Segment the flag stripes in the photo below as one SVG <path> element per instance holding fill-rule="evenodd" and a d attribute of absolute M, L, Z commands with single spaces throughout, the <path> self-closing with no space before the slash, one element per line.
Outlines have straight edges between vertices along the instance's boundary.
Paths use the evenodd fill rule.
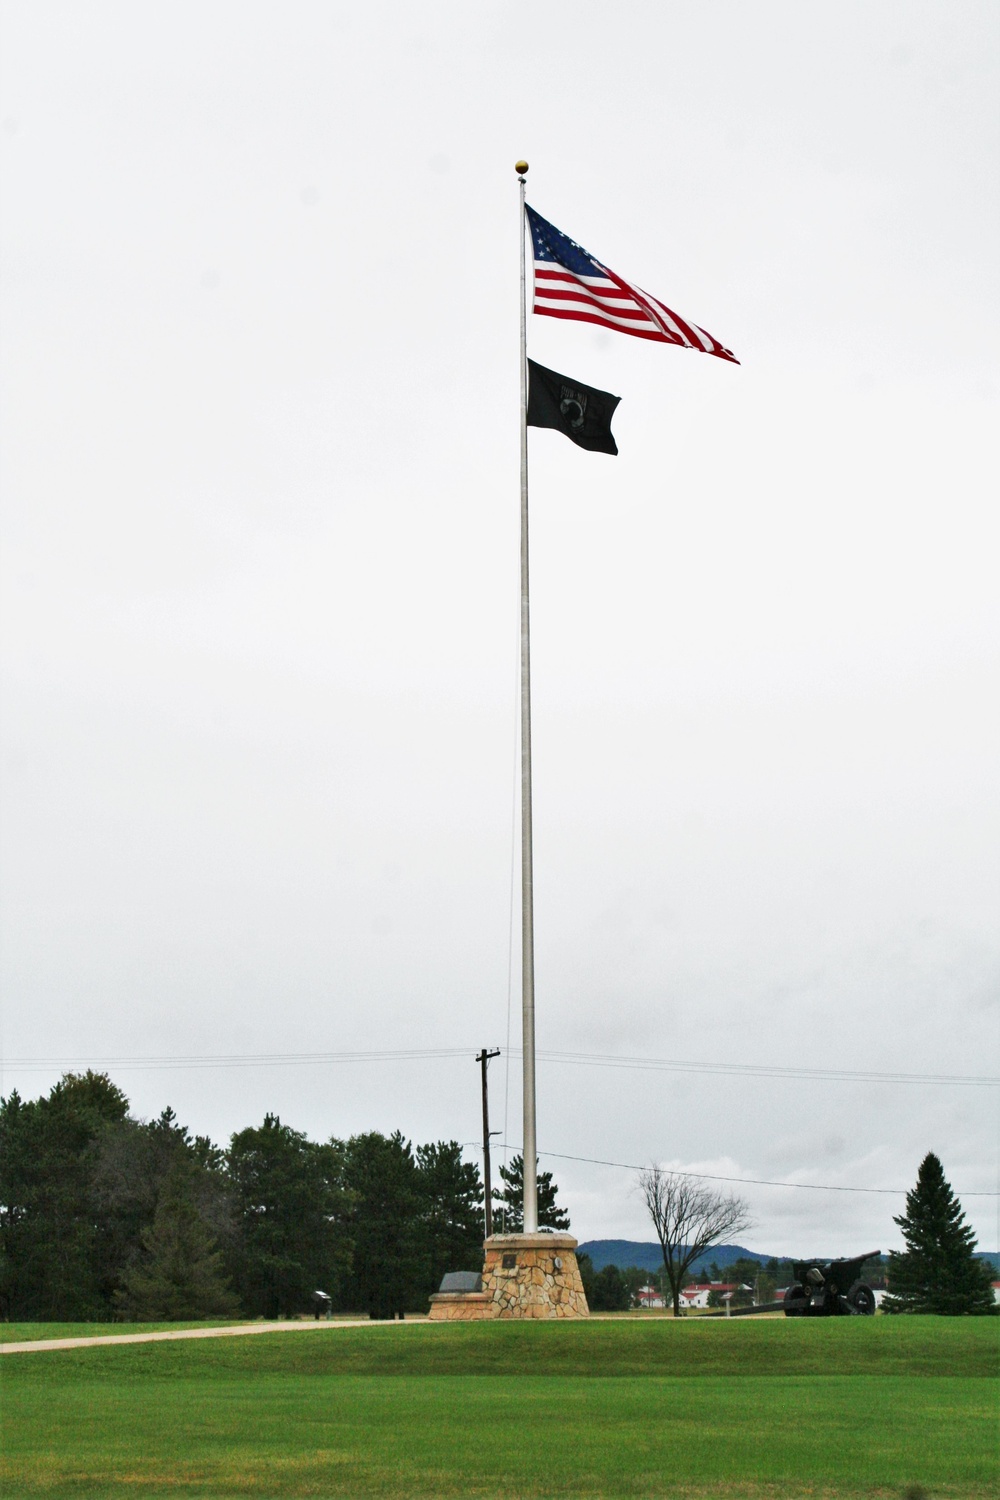
<path fill-rule="evenodd" d="M 734 355 L 706 331 L 684 319 L 663 304 L 606 267 L 530 208 L 526 206 L 533 246 L 534 284 L 533 312 L 541 315 L 588 322 L 630 335 L 698 350 L 738 364 Z"/>

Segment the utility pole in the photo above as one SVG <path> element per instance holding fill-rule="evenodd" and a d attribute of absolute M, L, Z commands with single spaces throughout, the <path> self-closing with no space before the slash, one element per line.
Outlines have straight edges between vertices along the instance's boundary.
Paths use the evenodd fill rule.
<path fill-rule="evenodd" d="M 488 1099 L 488 1081 L 487 1072 L 489 1060 L 500 1055 L 500 1049 L 489 1051 L 484 1047 L 475 1060 L 481 1064 L 483 1128 L 485 1210 L 485 1233 L 487 1239 L 493 1234 L 492 1221 L 490 1137 Z"/>

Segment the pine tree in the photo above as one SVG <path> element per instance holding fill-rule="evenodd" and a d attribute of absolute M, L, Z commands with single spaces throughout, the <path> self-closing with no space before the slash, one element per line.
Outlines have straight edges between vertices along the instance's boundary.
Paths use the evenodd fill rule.
<path fill-rule="evenodd" d="M 108 1315 L 99 1272 L 99 1216 L 93 1193 L 94 1159 L 105 1137 L 127 1117 L 128 1100 L 106 1075 L 89 1072 L 83 1075 L 67 1074 L 41 1099 L 23 1102 L 16 1092 L 0 1102 L 0 1315 L 17 1320 L 93 1319 Z"/>
<path fill-rule="evenodd" d="M 398 1131 L 389 1137 L 375 1131 L 350 1138 L 344 1150 L 344 1180 L 352 1201 L 350 1225 L 353 1239 L 353 1267 L 345 1286 L 344 1301 L 353 1310 L 364 1310 L 374 1319 L 401 1317 L 408 1311 L 426 1309 L 426 1270 L 423 1261 L 420 1216 L 422 1205 L 418 1169 L 410 1144 Z"/>
<path fill-rule="evenodd" d="M 337 1143 L 317 1144 L 281 1121 L 278 1116 L 267 1114 L 261 1126 L 246 1129 L 233 1135 L 227 1157 L 240 1240 L 233 1257 L 234 1277 L 241 1301 L 248 1314 L 269 1317 L 288 1316 L 310 1309 L 312 1291 L 321 1289 L 336 1298 L 350 1257 L 348 1202 L 343 1186 L 343 1148 Z"/>
<path fill-rule="evenodd" d="M 621 1312 L 630 1310 L 632 1302 L 631 1293 L 625 1276 L 615 1264 L 608 1264 L 594 1275 L 592 1289 L 587 1288 L 587 1302 L 591 1311 L 606 1311 Z"/>
<path fill-rule="evenodd" d="M 508 1166 L 500 1166 L 500 1175 L 504 1184 L 503 1192 L 494 1188 L 493 1197 L 500 1209 L 494 1216 L 494 1230 L 503 1233 L 523 1233 L 523 1156 L 515 1155 Z M 538 1226 L 559 1230 L 568 1230 L 570 1226 L 569 1214 L 555 1203 L 558 1186 L 553 1183 L 551 1172 L 539 1172 L 537 1178 Z"/>
<path fill-rule="evenodd" d="M 143 1254 L 122 1276 L 122 1288 L 114 1295 L 118 1311 L 141 1322 L 236 1316 L 239 1305 L 223 1272 L 223 1254 L 190 1197 L 188 1175 L 182 1168 L 172 1170 L 162 1187 L 152 1225 L 141 1234 Z"/>
<path fill-rule="evenodd" d="M 921 1164 L 915 1188 L 907 1194 L 905 1214 L 893 1220 L 902 1229 L 906 1251 L 889 1253 L 887 1274 L 889 1293 L 882 1302 L 882 1310 L 890 1313 L 989 1314 L 995 1311 L 989 1268 L 973 1254 L 976 1240 L 958 1201 L 944 1175 L 941 1161 L 930 1152 Z"/>
<path fill-rule="evenodd" d="M 484 1221 L 483 1214 L 483 1186 L 477 1164 L 463 1161 L 461 1146 L 456 1142 L 439 1141 L 418 1146 L 416 1150 L 416 1181 L 419 1200 L 420 1259 L 426 1296 L 437 1291 L 443 1275 L 448 1271 L 481 1269 L 483 1256 Z"/>

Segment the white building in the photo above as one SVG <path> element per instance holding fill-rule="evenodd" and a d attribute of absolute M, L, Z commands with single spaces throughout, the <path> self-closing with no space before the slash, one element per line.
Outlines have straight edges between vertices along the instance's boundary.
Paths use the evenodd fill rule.
<path fill-rule="evenodd" d="M 731 1294 L 739 1290 L 750 1290 L 734 1283 L 713 1282 L 705 1284 L 696 1284 L 683 1289 L 681 1295 L 681 1307 L 704 1309 L 708 1307 L 710 1294 L 714 1292 L 721 1294 L 723 1300 L 728 1300 L 727 1294 Z"/>

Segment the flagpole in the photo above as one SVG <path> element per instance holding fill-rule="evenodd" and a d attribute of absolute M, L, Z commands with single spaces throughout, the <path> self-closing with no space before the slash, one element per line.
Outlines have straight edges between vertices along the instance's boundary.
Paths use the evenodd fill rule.
<path fill-rule="evenodd" d="M 525 188 L 528 163 L 522 160 L 515 163 L 519 186 L 520 293 L 520 643 L 521 835 L 522 951 L 523 1158 L 523 1233 L 534 1234 L 538 1230 L 536 1166 L 537 1160 L 536 1119 L 533 905 L 532 797 L 531 754 L 530 645 L 528 514 L 527 384 L 525 226 Z"/>

